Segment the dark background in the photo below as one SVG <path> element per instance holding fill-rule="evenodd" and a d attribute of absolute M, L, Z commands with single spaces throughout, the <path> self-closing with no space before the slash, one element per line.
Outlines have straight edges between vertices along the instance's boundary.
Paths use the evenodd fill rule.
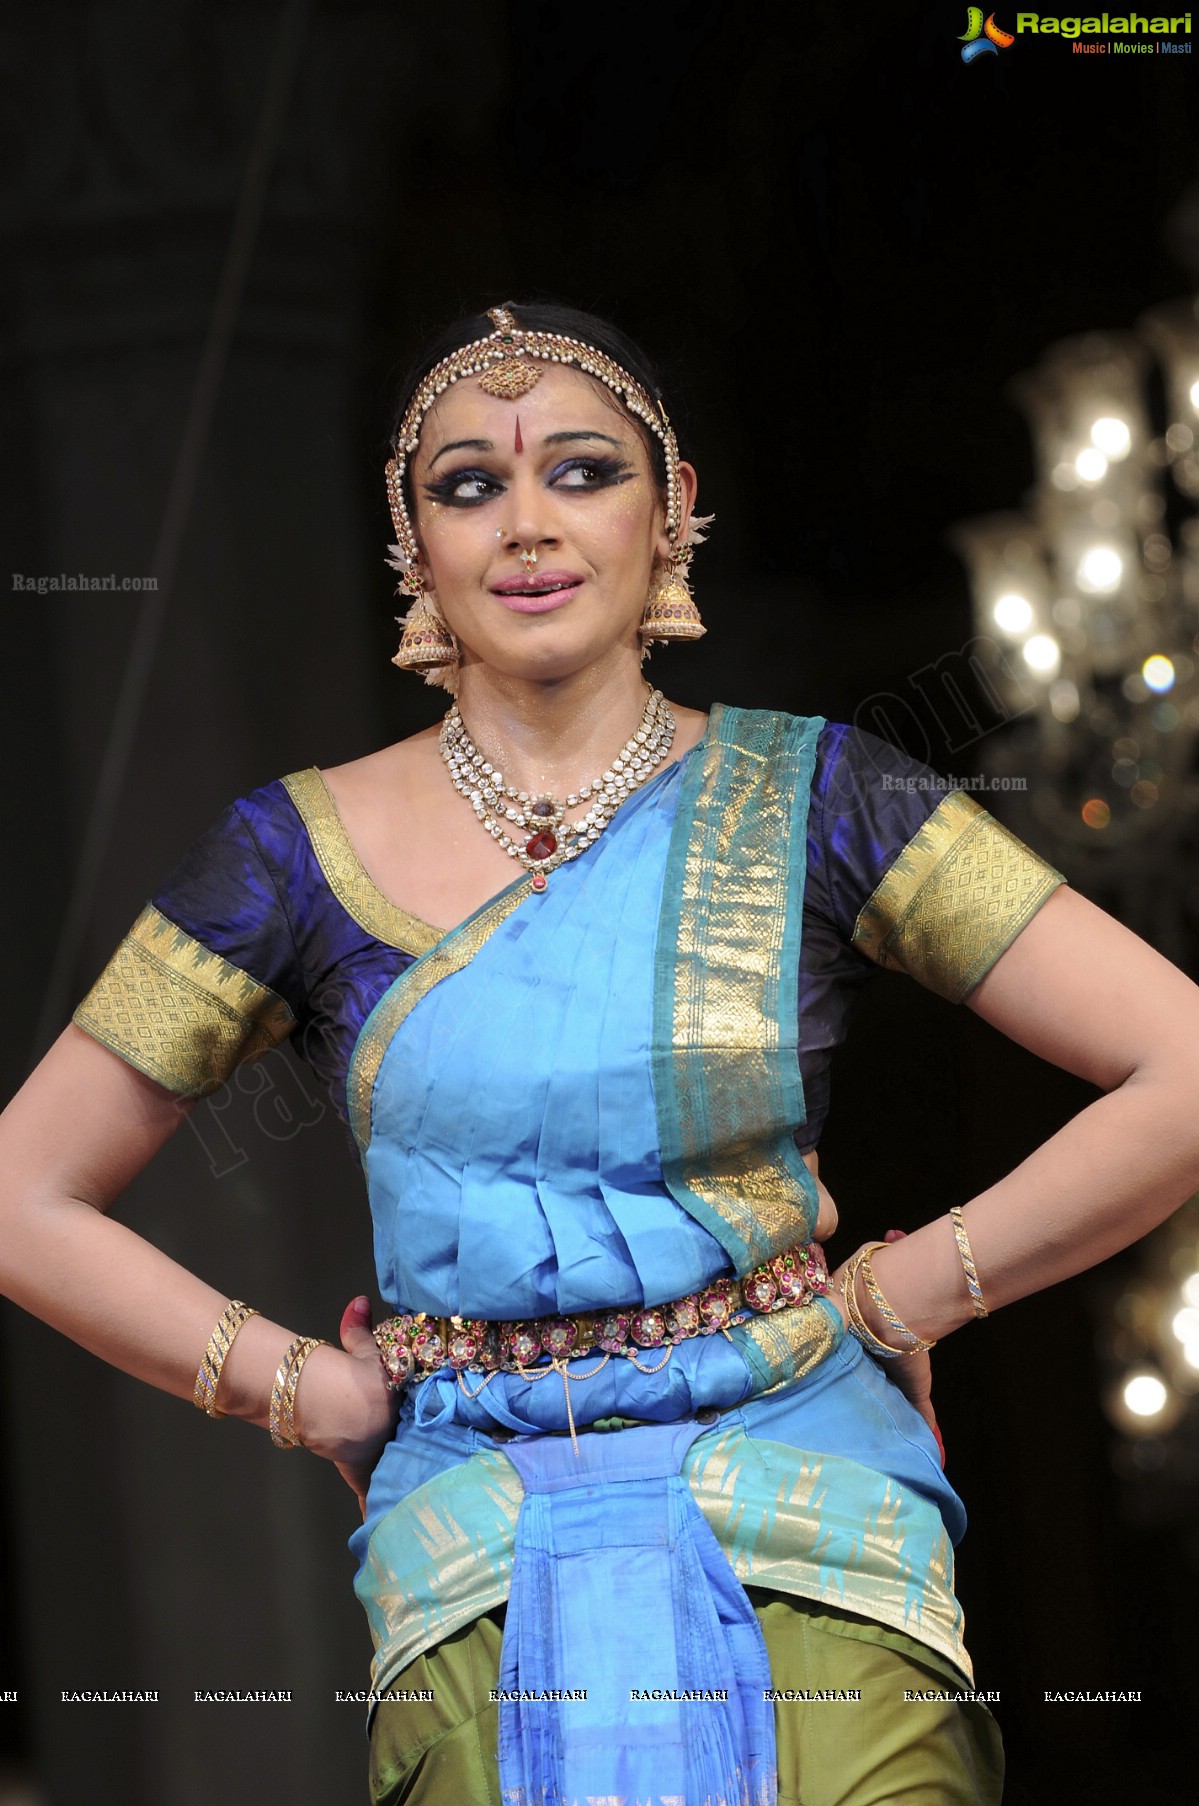
<path fill-rule="evenodd" d="M 395 642 L 382 476 L 390 387 L 424 335 L 464 309 L 546 294 L 611 315 L 656 354 L 715 529 L 695 568 L 707 639 L 655 655 L 653 674 L 680 702 L 734 701 L 875 724 L 882 694 L 911 750 L 958 774 L 980 753 L 948 746 L 909 676 L 970 636 L 969 589 L 945 536 L 954 520 L 1018 504 L 1032 479 L 1031 448 L 1005 386 L 1059 336 L 1130 325 L 1143 308 L 1192 286 L 1164 242 L 1165 217 L 1198 173 L 1194 58 L 1084 58 L 1051 38 L 962 65 L 963 5 L 540 4 L 51 2 L 9 11 L 0 39 L 3 67 L 4 538 L 12 572 L 159 575 L 157 608 L 131 593 L 12 594 L 4 611 L 3 812 L 7 967 L 3 1078 L 15 1090 L 160 877 L 229 799 L 298 766 L 343 762 L 436 718 L 443 701 L 387 663 Z M 108 1371 L 15 1310 L 3 1312 L 0 1473 L 4 1639 L 0 1662 L 3 1804 L 348 1806 L 365 1796 L 361 1707 L 333 1704 L 333 1690 L 365 1686 L 370 1643 L 350 1587 L 353 1502 L 332 1473 Z M 954 1478 L 972 1514 L 957 1576 L 980 1686 L 999 1689 L 1015 1805 L 1191 1798 L 1196 1545 L 1187 1512 L 1131 1499 L 1113 1477 L 1085 1278 L 956 1338 L 937 1354 L 938 1399 Z M 304 1069 L 279 1052 L 204 1107 L 124 1200 L 120 1214 L 214 1284 L 305 1330 L 326 1335 L 371 1272 L 369 1220 L 342 1129 Z M 890 1226 L 912 1226 L 989 1185 L 1093 1095 L 904 979 L 877 978 L 839 1062 L 821 1167 L 844 1211 L 839 1252 Z M 291 1688 L 292 1707 L 192 1705 L 192 1688 Z M 158 1687 L 158 1706 L 64 1706 L 61 1689 Z M 1044 1689 L 1140 1688 L 1141 1705 L 1046 1706 Z"/>

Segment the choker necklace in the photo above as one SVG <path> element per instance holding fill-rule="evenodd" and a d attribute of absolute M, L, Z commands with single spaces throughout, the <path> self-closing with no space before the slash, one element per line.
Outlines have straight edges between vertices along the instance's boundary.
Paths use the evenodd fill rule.
<path fill-rule="evenodd" d="M 660 691 L 653 689 L 648 696 L 641 722 L 606 772 L 561 800 L 547 793 L 530 793 L 504 783 L 503 772 L 484 757 L 468 735 L 456 701 L 445 717 L 440 732 L 441 753 L 455 789 L 470 802 L 480 822 L 507 853 L 532 873 L 532 888 L 540 893 L 547 888 L 547 874 L 564 862 L 576 858 L 598 839 L 626 798 L 644 784 L 671 751 L 676 722 Z M 576 821 L 565 822 L 565 811 L 590 801 L 588 812 Z M 515 839 L 508 825 L 519 831 Z"/>

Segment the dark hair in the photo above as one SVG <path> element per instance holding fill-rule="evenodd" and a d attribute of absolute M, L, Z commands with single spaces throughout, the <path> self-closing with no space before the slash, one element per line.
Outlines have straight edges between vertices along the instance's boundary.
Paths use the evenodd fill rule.
<path fill-rule="evenodd" d="M 640 347 L 609 322 L 589 313 L 553 303 L 504 303 L 519 326 L 528 330 L 549 332 L 577 339 L 607 354 L 625 369 L 655 401 L 664 402 L 656 369 Z M 407 374 L 399 391 L 390 437 L 393 446 L 406 411 L 423 380 L 440 361 L 469 344 L 490 335 L 495 326 L 485 312 L 462 317 L 427 343 Z M 660 488 L 665 488 L 666 473 L 664 452 L 660 440 L 634 416 L 630 416 L 647 446 L 651 469 Z"/>

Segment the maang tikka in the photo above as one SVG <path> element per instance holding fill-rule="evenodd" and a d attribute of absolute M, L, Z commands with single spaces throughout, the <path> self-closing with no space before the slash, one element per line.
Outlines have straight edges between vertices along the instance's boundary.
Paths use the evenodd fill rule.
<path fill-rule="evenodd" d="M 520 328 L 507 308 L 488 309 L 494 332 L 451 353 L 430 371 L 418 388 L 400 424 L 393 457 L 385 467 L 388 496 L 396 539 L 387 562 L 400 573 L 398 592 L 414 604 L 400 621 L 404 630 L 393 662 L 401 668 L 424 671 L 426 681 L 456 692 L 458 647 L 449 629 L 429 603 L 420 574 L 420 554 L 404 494 L 403 480 L 408 461 L 417 449 L 424 417 L 442 393 L 460 380 L 477 378 L 485 394 L 516 401 L 540 381 L 539 362 L 572 366 L 603 382 L 661 443 L 666 470 L 666 530 L 674 549 L 655 574 L 639 629 L 647 655 L 652 641 L 699 638 L 705 631 L 690 592 L 687 575 L 693 553 L 712 517 L 693 519 L 680 540 L 681 491 L 677 440 L 665 410 L 624 368 L 599 349 L 563 334 Z"/>

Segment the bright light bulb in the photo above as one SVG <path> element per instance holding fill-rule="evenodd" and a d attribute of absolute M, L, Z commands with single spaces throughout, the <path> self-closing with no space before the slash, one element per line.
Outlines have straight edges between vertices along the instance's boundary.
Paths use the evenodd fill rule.
<path fill-rule="evenodd" d="M 1199 412 L 1199 379 L 1198 379 L 1190 385 L 1189 397 L 1193 407 Z"/>
<path fill-rule="evenodd" d="M 1123 561 L 1117 551 L 1112 547 L 1097 545 L 1090 548 L 1083 556 L 1078 567 L 1078 580 L 1081 587 L 1091 593 L 1110 593 L 1118 587 L 1123 573 Z"/>
<path fill-rule="evenodd" d="M 1186 1345 L 1199 1341 L 1199 1307 L 1187 1305 L 1174 1314 L 1171 1324 L 1171 1330 L 1178 1341 Z"/>
<path fill-rule="evenodd" d="M 1163 655 L 1152 655 L 1144 661 L 1140 672 L 1147 686 L 1152 690 L 1159 693 L 1167 691 L 1173 686 L 1175 679 L 1175 670 L 1172 661 Z"/>
<path fill-rule="evenodd" d="M 1199 1271 L 1191 1274 L 1184 1282 L 1181 1289 L 1184 1301 L 1189 1305 L 1199 1307 Z"/>
<path fill-rule="evenodd" d="M 1032 623 L 1033 611 L 1031 604 L 1025 597 L 1013 592 L 998 597 L 992 611 L 995 622 L 1004 632 L 1015 635 L 1025 632 Z"/>
<path fill-rule="evenodd" d="M 1128 1378 L 1123 1389 L 1123 1399 L 1127 1408 L 1133 1415 L 1144 1418 L 1156 1417 L 1163 1411 L 1168 1397 L 1167 1388 L 1159 1376 L 1148 1373 L 1141 1373 Z"/>
<path fill-rule="evenodd" d="M 1106 474 L 1108 467 L 1108 460 L 1101 451 L 1093 447 L 1087 447 L 1078 453 L 1074 461 L 1074 467 L 1080 479 L 1088 483 L 1097 483 Z"/>
<path fill-rule="evenodd" d="M 1183 1358 L 1190 1367 L 1199 1370 L 1199 1341 L 1193 1341 L 1184 1345 L 1183 1352 Z"/>
<path fill-rule="evenodd" d="M 1055 674 L 1060 664 L 1060 650 L 1058 644 L 1051 636 L 1044 634 L 1036 634 L 1029 638 L 1022 648 L 1024 659 L 1031 669 L 1040 674 Z"/>
<path fill-rule="evenodd" d="M 1127 456 L 1131 446 L 1131 434 L 1127 423 L 1119 417 L 1105 416 L 1096 420 L 1091 427 L 1091 439 L 1094 446 L 1111 461 L 1117 461 Z"/>

